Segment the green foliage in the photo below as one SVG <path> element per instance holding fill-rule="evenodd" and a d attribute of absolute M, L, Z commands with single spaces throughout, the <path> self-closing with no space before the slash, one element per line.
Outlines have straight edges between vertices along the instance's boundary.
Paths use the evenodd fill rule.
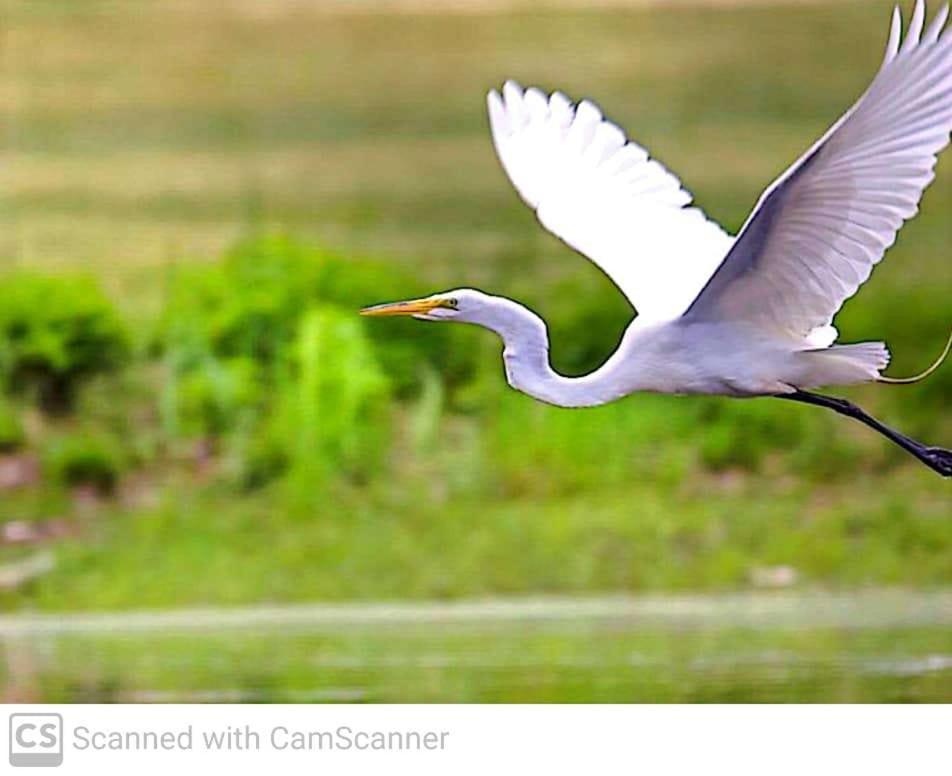
<path fill-rule="evenodd" d="M 25 429 L 19 414 L 11 403 L 0 397 L 0 454 L 12 452 L 21 447 L 26 441 Z"/>
<path fill-rule="evenodd" d="M 249 480 L 262 480 L 261 464 L 275 469 L 278 461 L 286 462 L 295 492 L 312 495 L 334 474 L 365 479 L 380 460 L 385 449 L 389 392 L 388 382 L 376 359 L 360 320 L 348 311 L 329 307 L 318 307 L 306 312 L 277 385 L 275 407 L 266 427 L 267 445 L 257 451 Z"/>
<path fill-rule="evenodd" d="M 700 432 L 700 457 L 706 468 L 716 471 L 737 467 L 751 471 L 757 471 L 765 457 L 771 452 L 795 449 L 804 437 L 805 428 L 803 415 L 792 412 L 780 413 L 767 399 L 735 400 L 720 398 L 696 398 L 697 421 Z"/>
<path fill-rule="evenodd" d="M 546 289 L 544 314 L 550 331 L 552 364 L 557 371 L 571 375 L 585 374 L 598 368 L 615 349 L 633 316 L 632 309 L 615 287 L 603 282 L 583 284 L 575 280 L 571 282 L 563 282 Z"/>
<path fill-rule="evenodd" d="M 163 344 L 172 351 L 179 367 L 189 368 L 193 362 L 211 355 L 220 358 L 244 357 L 271 364 L 280 354 L 282 346 L 290 340 L 301 312 L 314 297 L 324 258 L 323 254 L 310 251 L 287 239 L 275 236 L 244 242 L 228 253 L 220 264 L 208 266 L 191 266 L 173 269 L 169 299 L 165 312 Z"/>
<path fill-rule="evenodd" d="M 125 466 L 125 458 L 118 440 L 105 434 L 91 430 L 63 435 L 53 439 L 44 452 L 43 460 L 45 472 L 55 481 L 67 486 L 90 485 L 103 494 L 111 493 L 115 488 Z"/>
<path fill-rule="evenodd" d="M 332 473 L 362 477 L 385 449 L 385 423 L 381 412 L 392 387 L 411 391 L 427 368 L 434 372 L 440 363 L 442 379 L 453 379 L 448 327 L 415 327 L 413 337 L 379 326 L 372 340 L 356 312 L 359 307 L 377 300 L 382 288 L 395 295 L 414 295 L 406 280 L 383 264 L 351 260 L 271 234 L 242 242 L 218 265 L 174 271 L 159 341 L 168 371 L 162 403 L 166 429 L 172 436 L 211 436 L 224 438 L 245 487 L 257 487 L 290 470 L 294 483 L 310 482 L 312 490 Z"/>
<path fill-rule="evenodd" d="M 72 406 L 78 386 L 91 375 L 117 369 L 129 356 L 129 344 L 126 331 L 115 309 L 94 281 L 84 276 L 49 277 L 22 271 L 4 277 L 0 287 L 0 379 L 6 388 L 35 394 L 41 406 L 48 411 L 61 412 Z"/>
<path fill-rule="evenodd" d="M 413 447 L 416 452 L 422 453 L 439 438 L 440 424 L 443 419 L 445 396 L 442 383 L 433 370 L 427 370 L 423 376 L 423 387 L 411 414 L 411 423 L 410 434 Z"/>
<path fill-rule="evenodd" d="M 243 419 L 253 418 L 260 412 L 263 390 L 261 368 L 255 361 L 245 357 L 218 359 L 207 357 L 193 363 L 190 369 L 180 372 L 172 371 L 165 392 L 166 428 L 176 436 L 218 436 L 239 425 Z"/>
<path fill-rule="evenodd" d="M 165 350 L 174 371 L 180 374 L 203 366 L 207 359 L 250 359 L 265 369 L 278 363 L 290 347 L 304 312 L 314 304 L 332 304 L 355 315 L 359 308 L 384 298 L 404 298 L 426 293 L 416 282 L 389 264 L 361 259 L 351 259 L 277 235 L 267 235 L 242 241 L 217 265 L 174 269 L 171 279 L 169 298 L 160 334 L 160 347 Z M 413 321 L 389 321 L 370 330 L 373 349 L 399 394 L 416 390 L 427 365 L 449 382 L 458 382 L 469 373 L 471 361 L 469 350 L 451 347 L 455 334 L 449 327 L 423 326 Z"/>

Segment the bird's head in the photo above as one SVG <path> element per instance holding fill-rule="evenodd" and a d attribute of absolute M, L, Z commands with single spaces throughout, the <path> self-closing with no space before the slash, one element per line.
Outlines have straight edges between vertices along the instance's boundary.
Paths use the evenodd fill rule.
<path fill-rule="evenodd" d="M 359 312 L 365 316 L 412 316 L 421 320 L 436 321 L 452 321 L 474 323 L 483 323 L 483 315 L 491 305 L 495 298 L 474 289 L 455 289 L 422 298 L 376 305 L 364 308 Z"/>

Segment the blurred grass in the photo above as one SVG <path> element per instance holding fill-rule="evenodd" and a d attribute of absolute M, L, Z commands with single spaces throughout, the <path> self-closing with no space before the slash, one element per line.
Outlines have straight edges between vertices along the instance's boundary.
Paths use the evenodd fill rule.
<path fill-rule="evenodd" d="M 5 111 L 0 246 L 3 267 L 95 272 L 145 341 L 163 312 L 171 264 L 213 261 L 248 232 L 283 230 L 351 255 L 381 256 L 434 289 L 471 285 L 518 298 L 548 318 L 557 367 L 581 372 L 611 351 L 631 312 L 603 274 L 542 231 L 511 190 L 494 157 L 484 117 L 484 92 L 507 77 L 591 98 L 685 180 L 709 214 L 736 230 L 762 188 L 831 123 L 860 92 L 879 63 L 890 3 L 850 2 L 792 7 L 528 13 L 356 15 L 196 1 L 174 3 L 8 3 L 0 96 Z M 791 565 L 805 585 L 948 584 L 952 577 L 951 503 L 945 483 L 862 428 L 810 408 L 747 402 L 637 397 L 597 410 L 566 413 L 506 390 L 493 338 L 468 331 L 453 343 L 475 351 L 479 373 L 450 397 L 431 379 L 427 393 L 392 407 L 393 447 L 377 475 L 290 498 L 280 484 L 249 495 L 236 486 L 226 455 L 215 478 L 182 463 L 182 449 L 163 452 L 152 363 L 91 387 L 77 418 L 32 431 L 34 439 L 85 433 L 91 423 L 123 441 L 142 470 L 82 533 L 59 546 L 57 570 L 15 594 L 3 593 L 3 606 L 69 609 L 279 600 L 461 596 L 510 592 L 739 588 L 757 567 Z M 940 350 L 947 333 L 952 162 L 947 154 L 919 215 L 838 323 L 845 341 L 886 338 L 899 374 L 917 370 Z M 855 389 L 849 395 L 909 432 L 942 443 L 952 435 L 947 408 L 952 372 L 947 368 L 920 387 Z M 4 496 L 4 519 L 35 521 L 70 506 L 65 486 Z M 394 297 L 396 281 L 384 272 L 368 303 Z"/>
<path fill-rule="evenodd" d="M 696 703 L 771 702 L 946 702 L 952 693 L 952 674 L 944 663 L 948 632 L 937 628 L 755 630 L 733 627 L 712 630 L 632 628 L 583 622 L 522 626 L 492 624 L 488 627 L 448 625 L 342 629 L 335 633 L 281 632 L 204 635 L 157 634 L 116 637 L 78 636 L 48 639 L 42 649 L 28 656 L 23 642 L 14 685 L 21 694 L 37 693 L 48 702 L 481 702 L 485 703 L 612 702 Z"/>

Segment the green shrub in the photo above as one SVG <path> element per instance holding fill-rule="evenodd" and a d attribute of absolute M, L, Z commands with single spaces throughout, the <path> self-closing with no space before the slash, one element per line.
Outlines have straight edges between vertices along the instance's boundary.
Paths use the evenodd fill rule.
<path fill-rule="evenodd" d="M 252 359 L 242 357 L 219 359 L 207 357 L 183 372 L 172 371 L 171 379 L 167 382 L 163 405 L 166 429 L 174 436 L 201 437 L 222 435 L 235 426 L 244 418 L 254 419 L 260 411 L 263 398 L 261 369 Z"/>
<path fill-rule="evenodd" d="M 265 368 L 277 364 L 295 337 L 303 312 L 313 305 L 332 304 L 354 315 L 361 306 L 387 299 L 409 297 L 428 292 L 412 279 L 389 264 L 361 259 L 353 259 L 298 243 L 283 236 L 270 235 L 242 241 L 218 265 L 177 268 L 171 277 L 169 299 L 158 341 L 175 371 L 180 374 L 194 369 L 205 369 L 207 359 L 249 358 Z M 417 390 L 427 364 L 449 383 L 459 382 L 470 373 L 471 349 L 454 348 L 451 327 L 421 326 L 418 321 L 386 321 L 368 329 L 372 347 L 399 394 Z"/>
<path fill-rule="evenodd" d="M 0 398 L 0 454 L 12 452 L 22 447 L 26 439 L 24 427 L 19 415 L 13 406 Z"/>
<path fill-rule="evenodd" d="M 115 309 L 96 284 L 86 277 L 48 277 L 26 272 L 18 272 L 4 277 L 0 285 L 0 378 L 7 389 L 35 394 L 41 406 L 47 411 L 60 412 L 70 409 L 79 384 L 91 375 L 116 369 L 128 357 L 129 345 L 125 329 Z"/>
<path fill-rule="evenodd" d="M 115 489 L 124 467 L 124 458 L 121 447 L 115 438 L 93 431 L 86 433 L 75 433 L 54 439 L 43 453 L 44 469 L 48 476 L 66 486 L 89 485 L 104 494 L 110 493 Z"/>
<path fill-rule="evenodd" d="M 388 382 L 376 359 L 360 319 L 345 310 L 323 307 L 310 309 L 305 315 L 278 384 L 275 408 L 265 430 L 266 440 L 252 451 L 245 480 L 247 484 L 257 484 L 287 466 L 297 492 L 312 493 L 332 474 L 364 478 L 380 460 L 386 448 Z"/>
<path fill-rule="evenodd" d="M 284 238 L 268 237 L 242 243 L 226 255 L 221 263 L 212 266 L 194 265 L 174 269 L 162 333 L 164 344 L 172 349 L 180 367 L 187 368 L 211 355 L 219 358 L 244 357 L 271 364 L 277 357 L 283 345 L 293 337 L 297 320 L 314 296 L 321 270 L 322 256 Z"/>

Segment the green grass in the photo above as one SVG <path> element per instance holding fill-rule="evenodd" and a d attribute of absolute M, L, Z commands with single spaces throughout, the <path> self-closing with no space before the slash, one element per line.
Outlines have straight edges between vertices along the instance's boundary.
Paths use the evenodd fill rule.
<path fill-rule="evenodd" d="M 297 476 L 251 491 L 241 481 L 240 428 L 221 431 L 206 467 L 193 456 L 194 439 L 170 433 L 162 397 L 169 365 L 149 354 L 176 266 L 215 262 L 239 237 L 258 232 L 285 232 L 349 256 L 377 256 L 434 290 L 467 284 L 523 300 L 549 321 L 555 366 L 585 372 L 611 352 L 632 313 L 602 273 L 540 229 L 497 167 L 484 116 L 484 93 L 507 77 L 591 98 L 682 178 L 709 214 L 735 230 L 765 186 L 848 106 L 876 70 L 891 3 L 847 2 L 789 7 L 451 14 L 352 14 L 277 8 L 258 16 L 241 3 L 13 3 L 7 12 L 0 96 L 10 106 L 3 144 L 4 179 L 0 207 L 0 268 L 90 272 L 100 278 L 133 330 L 139 353 L 132 367 L 84 387 L 74 416 L 50 420 L 29 412 L 23 431 L 7 423 L 36 452 L 87 434 L 119 447 L 124 475 L 113 497 L 83 507 L 52 474 L 39 487 L 3 494 L 3 521 L 65 517 L 81 531 L 57 544 L 55 570 L 27 587 L 0 595 L 3 609 L 71 610 L 281 601 L 452 598 L 501 593 L 718 590 L 748 588 L 756 568 L 791 565 L 804 586 L 943 586 L 952 582 L 952 528 L 948 488 L 937 477 L 858 425 L 818 410 L 769 402 L 636 397 L 596 410 L 558 411 L 507 390 L 493 336 L 465 331 L 440 353 L 475 351 L 476 376 L 449 388 L 426 369 L 422 392 L 394 403 L 374 423 L 386 456 L 324 485 Z M 947 334 L 952 157 L 946 155 L 918 216 L 837 323 L 845 341 L 886 338 L 893 352 L 895 374 L 916 372 L 940 350 Z M 908 432 L 941 444 L 952 436 L 948 407 L 952 369 L 946 368 L 918 387 L 852 389 L 848 396 Z M 474 699 L 582 697 L 568 674 L 497 693 L 466 678 L 428 677 Z M 590 677 L 591 697 L 647 697 L 633 684 L 603 689 Z M 655 688 L 659 698 L 703 700 L 704 688 Z M 393 298 L 390 275 L 381 272 L 365 303 Z M 400 682 L 372 699 L 402 698 Z M 50 690 L 51 697 L 81 698 L 80 690 Z M 873 685 L 847 697 L 878 697 Z"/>
<path fill-rule="evenodd" d="M 497 471 L 469 447 L 460 450 L 460 441 L 476 429 L 456 428 L 453 435 L 423 457 L 401 449 L 400 473 L 368 486 L 320 490 L 316 482 L 286 491 L 294 482 L 239 498 L 225 483 L 210 487 L 185 476 L 167 485 L 152 508 L 108 507 L 96 529 L 60 546 L 57 569 L 9 603 L 55 610 L 172 606 L 186 604 L 395 598 L 455 598 L 501 593 L 744 589 L 757 568 L 787 565 L 797 569 L 806 586 L 943 585 L 951 576 L 946 496 L 941 482 L 924 481 L 917 469 L 893 469 L 885 475 L 873 471 L 819 486 L 795 474 L 706 473 L 690 460 L 660 461 L 645 447 L 627 462 L 627 476 L 612 473 L 591 483 L 558 474 L 570 471 L 568 460 L 523 461 L 523 471 Z"/>

